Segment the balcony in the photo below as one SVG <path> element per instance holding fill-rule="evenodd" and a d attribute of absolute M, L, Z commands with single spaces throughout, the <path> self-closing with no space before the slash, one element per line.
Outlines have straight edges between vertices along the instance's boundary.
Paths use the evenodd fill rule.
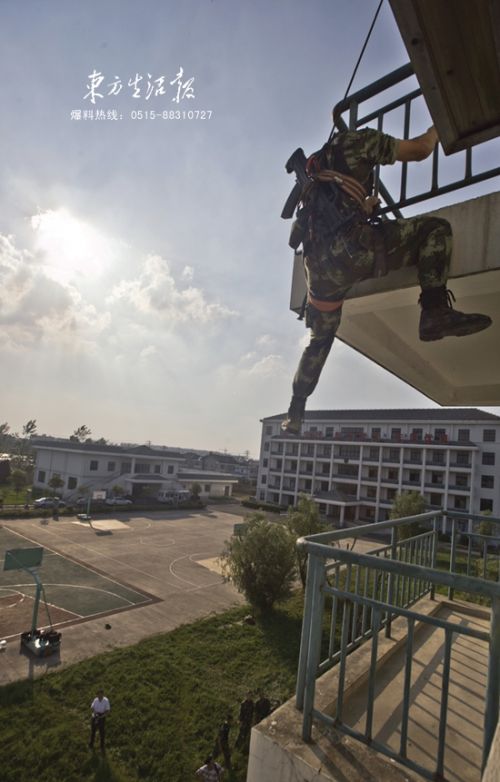
<path fill-rule="evenodd" d="M 498 765 L 489 757 L 498 719 L 500 695 L 500 629 L 499 538 L 477 533 L 482 517 L 448 511 L 377 523 L 301 538 L 297 545 L 309 554 L 309 561 L 296 696 L 253 730 L 247 782 L 293 779 L 399 781 L 408 779 L 408 770 L 428 780 L 479 781 L 486 766 L 494 768 L 492 777 L 485 773 L 484 782 L 497 779 Z M 390 542 L 363 553 L 341 547 L 343 540 L 373 532 L 390 534 Z M 418 533 L 398 542 L 398 530 L 412 522 L 419 523 Z M 450 542 L 441 542 L 438 532 L 445 526 L 450 531 Z M 489 519 L 500 533 L 500 518 Z M 465 535 L 467 546 L 459 545 Z"/>

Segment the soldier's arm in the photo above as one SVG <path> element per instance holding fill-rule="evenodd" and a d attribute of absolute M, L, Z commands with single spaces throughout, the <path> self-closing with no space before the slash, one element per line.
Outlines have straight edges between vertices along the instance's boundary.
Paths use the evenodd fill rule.
<path fill-rule="evenodd" d="M 438 141 L 438 136 L 434 126 L 430 126 L 425 133 L 420 136 L 410 139 L 405 140 L 399 139 L 396 143 L 396 160 L 402 162 L 420 161 L 425 159 L 431 155 Z"/>

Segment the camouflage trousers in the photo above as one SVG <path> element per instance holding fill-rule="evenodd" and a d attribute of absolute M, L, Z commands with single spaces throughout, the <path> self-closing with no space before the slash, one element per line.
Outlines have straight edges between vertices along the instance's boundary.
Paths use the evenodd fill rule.
<path fill-rule="evenodd" d="M 305 267 L 308 291 L 315 298 L 330 301 L 340 301 L 345 297 L 352 285 L 365 279 L 372 278 L 403 267 L 416 266 L 421 289 L 427 289 L 444 285 L 448 277 L 452 240 L 451 228 L 447 220 L 431 217 L 416 217 L 386 221 L 377 226 L 362 224 L 354 226 L 348 233 L 335 237 L 333 242 L 317 241 L 309 248 L 305 258 Z M 312 394 L 316 386 L 340 324 L 342 308 L 329 312 L 322 312 L 308 302 L 306 310 L 306 326 L 310 328 L 310 341 L 303 353 L 293 383 L 293 396 L 305 398 Z"/>

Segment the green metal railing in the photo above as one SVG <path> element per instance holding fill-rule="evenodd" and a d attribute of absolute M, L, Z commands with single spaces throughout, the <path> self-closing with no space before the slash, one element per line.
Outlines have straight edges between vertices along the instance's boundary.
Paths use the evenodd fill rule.
<path fill-rule="evenodd" d="M 444 779 L 445 743 L 447 723 L 451 649 L 454 635 L 468 636 L 489 644 L 488 678 L 484 719 L 483 769 L 486 763 L 498 719 L 500 699 L 500 588 L 499 535 L 485 535 L 478 532 L 478 525 L 487 520 L 500 534 L 500 519 L 442 510 L 416 516 L 317 534 L 300 539 L 297 545 L 308 553 L 308 569 L 296 694 L 297 708 L 303 712 L 303 739 L 310 742 L 313 719 L 359 740 L 429 779 Z M 426 768 L 407 757 L 411 675 L 416 622 L 442 629 L 444 633 L 444 652 L 437 756 L 435 768 Z M 392 622 L 399 616 L 407 623 L 400 747 L 398 753 L 372 736 L 379 634 L 382 630 L 390 638 Z M 349 653 L 370 639 L 372 644 L 369 670 L 365 732 L 355 730 L 343 721 L 347 660 Z M 427 595 L 433 600 L 436 590 L 443 591 L 451 601 L 458 591 L 462 597 L 491 604 L 491 634 L 418 611 L 418 600 Z M 333 716 L 315 708 L 315 679 L 335 664 L 339 665 L 336 710 Z M 338 546 L 343 540 L 386 531 L 391 533 L 391 542 L 364 554 Z M 398 541 L 398 531 L 410 524 L 419 524 L 419 533 Z"/>
<path fill-rule="evenodd" d="M 375 126 L 380 131 L 384 131 L 384 122 L 392 111 L 403 110 L 403 129 L 402 138 L 408 139 L 410 135 L 412 109 L 425 101 L 421 90 L 414 79 L 414 71 L 410 62 L 345 98 L 335 106 L 333 113 L 335 125 L 339 130 L 356 129 L 369 125 Z M 500 166 L 493 166 L 485 170 L 475 170 L 472 149 L 468 148 L 462 153 L 455 153 L 463 157 L 463 175 L 453 181 L 440 182 L 440 162 L 443 157 L 442 151 L 436 146 L 432 159 L 432 170 L 428 186 L 416 192 L 408 193 L 408 163 L 401 163 L 399 194 L 393 198 L 380 179 L 379 166 L 375 167 L 377 190 L 383 198 L 386 205 L 379 210 L 379 215 L 390 211 L 397 217 L 401 217 L 401 208 L 475 184 L 500 175 Z M 402 85 L 409 79 L 415 82 L 416 88 L 411 89 L 404 95 L 362 115 L 360 111 L 364 103 L 377 98 L 397 85 Z M 490 160 L 495 160 L 495 152 L 491 153 Z M 347 121 L 343 119 L 342 114 L 347 114 Z"/>

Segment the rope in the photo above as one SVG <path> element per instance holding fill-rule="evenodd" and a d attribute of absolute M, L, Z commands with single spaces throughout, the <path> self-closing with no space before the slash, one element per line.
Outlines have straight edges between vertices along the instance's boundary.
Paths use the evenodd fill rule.
<path fill-rule="evenodd" d="M 355 77 L 362 58 L 370 38 L 377 19 L 383 3 L 383 0 L 380 0 L 379 4 L 376 11 L 369 30 L 360 53 L 345 93 L 343 100 L 346 99 Z M 330 141 L 334 133 L 335 127 L 334 123 L 329 139 Z"/>

